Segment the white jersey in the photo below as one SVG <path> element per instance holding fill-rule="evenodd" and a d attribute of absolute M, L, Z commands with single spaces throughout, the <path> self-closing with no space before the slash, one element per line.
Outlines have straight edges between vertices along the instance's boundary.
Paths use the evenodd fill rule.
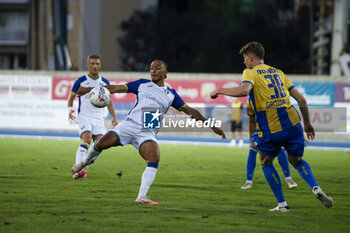
<path fill-rule="evenodd" d="M 85 117 L 97 119 L 103 119 L 105 110 L 104 108 L 98 108 L 93 106 L 90 102 L 89 97 L 89 93 L 86 94 L 78 97 L 78 118 L 81 117 Z M 109 85 L 110 84 L 108 80 L 101 76 L 100 76 L 96 79 L 91 78 L 89 75 L 85 75 L 81 77 L 80 77 L 75 81 L 71 91 L 72 93 L 77 94 L 79 87 L 96 87 L 100 86 Z"/>
<path fill-rule="evenodd" d="M 184 102 L 174 89 L 172 89 L 166 86 L 159 86 L 149 80 L 145 79 L 140 79 L 126 84 L 127 92 L 136 94 L 136 102 L 134 106 L 130 111 L 126 119 L 134 122 L 142 127 L 144 122 L 143 119 L 144 115 L 144 111 L 150 110 L 153 111 L 157 110 L 161 113 L 160 117 L 164 116 L 170 106 L 171 106 L 178 110 L 186 104 Z"/>

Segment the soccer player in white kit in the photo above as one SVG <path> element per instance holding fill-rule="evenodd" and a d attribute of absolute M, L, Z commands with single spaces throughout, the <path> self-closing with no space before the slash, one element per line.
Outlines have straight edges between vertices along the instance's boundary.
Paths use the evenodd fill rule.
<path fill-rule="evenodd" d="M 82 142 L 76 152 L 76 164 L 84 160 L 86 156 L 86 152 L 91 142 L 99 139 L 106 133 L 106 129 L 104 119 L 104 108 L 97 108 L 92 105 L 89 100 L 89 94 L 78 96 L 79 100 L 79 105 L 77 111 L 77 123 L 79 127 L 79 134 Z M 101 56 L 94 54 L 88 56 L 87 66 L 90 73 L 80 77 L 74 82 L 68 101 L 69 117 L 70 121 L 75 119 L 75 112 L 73 108 L 73 102 L 77 94 L 78 89 L 81 87 L 94 87 L 108 85 L 110 84 L 108 80 L 98 74 L 101 68 Z M 88 166 L 87 166 L 73 174 L 73 179 L 86 179 Z M 112 102 L 111 101 L 107 107 L 112 117 L 112 124 L 114 127 L 117 123 L 116 113 Z"/>
<path fill-rule="evenodd" d="M 150 70 L 151 80 L 141 79 L 122 85 L 106 85 L 111 93 L 121 93 L 126 92 L 136 94 L 136 104 L 129 113 L 126 120 L 107 132 L 106 134 L 89 149 L 87 159 L 79 163 L 75 164 L 72 168 L 72 172 L 78 171 L 82 168 L 92 163 L 102 151 L 113 146 L 123 146 L 128 144 L 132 144 L 138 150 L 140 155 L 147 161 L 147 167 L 143 173 L 139 193 L 135 201 L 136 204 L 157 205 L 159 204 L 149 199 L 146 195 L 156 175 L 157 170 L 160 157 L 160 153 L 156 137 L 158 129 L 154 129 L 144 128 L 142 118 L 144 109 L 159 109 L 151 115 L 155 118 L 165 114 L 170 106 L 182 111 L 193 118 L 199 121 L 206 121 L 205 117 L 201 115 L 198 111 L 186 105 L 176 91 L 164 85 L 164 81 L 167 74 L 166 64 L 160 60 L 156 60 L 151 63 Z M 213 131 L 224 139 L 226 138 L 224 133 L 220 128 L 212 127 Z M 80 88 L 77 94 L 83 94 L 89 91 L 89 88 Z"/>

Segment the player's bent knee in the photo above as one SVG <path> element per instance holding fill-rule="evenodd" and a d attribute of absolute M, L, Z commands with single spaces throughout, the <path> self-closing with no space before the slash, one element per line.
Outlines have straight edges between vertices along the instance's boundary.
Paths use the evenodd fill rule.
<path fill-rule="evenodd" d="M 85 139 L 81 140 L 85 143 L 86 143 L 90 145 L 92 141 L 93 140 L 83 140 Z"/>
<path fill-rule="evenodd" d="M 110 148 L 110 147 L 120 145 L 119 139 L 118 136 L 111 132 L 109 132 L 105 134 L 101 139 L 97 141 L 95 145 L 96 149 L 100 150 L 104 150 Z"/>
<path fill-rule="evenodd" d="M 148 158 L 147 162 L 155 163 L 159 163 L 160 159 L 159 157 L 153 157 L 149 159 Z"/>
<path fill-rule="evenodd" d="M 298 163 L 302 158 L 297 156 L 288 155 L 288 159 L 290 164 L 295 168 L 296 168 L 296 166 Z"/>
<path fill-rule="evenodd" d="M 146 142 L 145 142 L 140 146 L 139 151 L 140 154 L 146 161 L 151 162 L 158 163 L 160 160 L 160 155 L 159 148 L 157 143 L 153 141 L 148 141 Z"/>
<path fill-rule="evenodd" d="M 148 162 L 155 163 L 159 163 L 160 159 L 160 155 L 159 152 L 155 151 L 146 151 L 148 152 L 140 153 L 140 155 Z"/>
<path fill-rule="evenodd" d="M 272 164 L 273 162 L 273 158 L 270 158 L 264 155 L 260 152 L 260 161 L 262 165 L 265 164 Z"/>
<path fill-rule="evenodd" d="M 88 136 L 84 136 L 84 134 L 81 138 L 81 140 L 85 143 L 89 144 L 90 145 L 92 141 L 92 138 Z"/>

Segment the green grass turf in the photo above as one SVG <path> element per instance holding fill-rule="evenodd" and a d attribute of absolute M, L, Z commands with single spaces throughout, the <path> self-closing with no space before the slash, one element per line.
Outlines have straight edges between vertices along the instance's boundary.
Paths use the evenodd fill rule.
<path fill-rule="evenodd" d="M 204 146 L 187 146 L 161 145 L 161 160 L 156 178 L 148 194 L 154 200 L 159 202 L 160 206 L 138 206 L 133 203 L 137 195 L 142 173 L 147 164 L 139 156 L 134 148 L 130 146 L 114 148 L 104 151 L 95 164 L 90 167 L 87 180 L 72 180 L 70 171 L 75 159 L 75 152 L 79 142 L 19 139 L 0 139 L 0 232 L 178 232 L 345 232 L 350 232 L 350 200 L 349 169 L 350 153 L 330 151 L 307 151 L 304 157 L 310 164 L 320 186 L 335 200 L 333 209 L 327 209 L 313 196 L 309 187 L 294 169 L 291 169 L 292 176 L 299 185 L 296 189 L 290 191 L 284 181 L 283 186 L 286 199 L 292 211 L 286 213 L 268 212 L 268 209 L 276 206 L 276 202 L 257 161 L 253 188 L 249 190 L 240 190 L 245 180 L 245 168 L 248 149 Z M 275 164 L 278 172 L 282 174 L 276 158 Z M 115 174 L 122 171 L 121 179 Z"/>

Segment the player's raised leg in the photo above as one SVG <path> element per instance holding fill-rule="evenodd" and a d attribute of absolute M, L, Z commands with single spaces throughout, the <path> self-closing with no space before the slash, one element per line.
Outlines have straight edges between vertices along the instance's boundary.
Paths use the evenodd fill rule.
<path fill-rule="evenodd" d="M 310 166 L 307 162 L 300 157 L 296 156 L 291 156 L 293 155 L 288 154 L 288 158 L 293 167 L 297 169 L 301 177 L 308 183 L 311 188 L 313 193 L 316 197 L 318 199 L 323 203 L 325 207 L 330 208 L 333 206 L 333 199 L 324 193 L 318 185 L 318 184 L 314 176 Z"/>
<path fill-rule="evenodd" d="M 71 168 L 72 172 L 76 172 L 79 171 L 86 166 L 94 162 L 102 151 L 111 147 L 114 146 L 120 145 L 120 142 L 118 137 L 114 132 L 110 131 L 109 131 L 99 140 L 94 143 L 90 148 L 84 161 L 82 161 L 76 164 Z"/>
<path fill-rule="evenodd" d="M 139 149 L 139 152 L 142 157 L 147 161 L 147 166 L 142 175 L 141 183 L 138 196 L 136 200 L 135 199 L 135 204 L 156 205 L 158 205 L 158 202 L 155 202 L 151 200 L 147 197 L 147 193 L 155 178 L 157 172 L 158 164 L 160 159 L 160 155 L 159 148 L 157 143 L 153 141 L 147 141 L 143 143 L 142 143 Z"/>
<path fill-rule="evenodd" d="M 277 157 L 278 159 L 278 161 L 283 171 L 285 178 L 285 180 L 289 188 L 294 188 L 298 186 L 296 182 L 294 182 L 290 174 L 289 162 L 288 161 L 287 155 L 284 149 L 282 148 L 279 153 Z"/>

